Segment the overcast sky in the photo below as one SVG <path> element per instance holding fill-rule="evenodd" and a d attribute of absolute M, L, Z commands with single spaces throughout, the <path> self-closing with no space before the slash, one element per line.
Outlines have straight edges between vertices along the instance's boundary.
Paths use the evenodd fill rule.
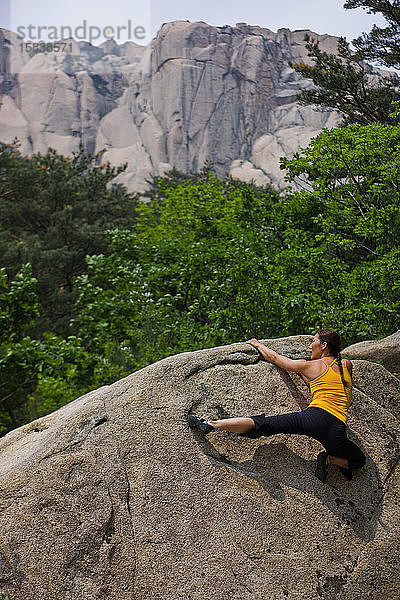
<path fill-rule="evenodd" d="M 83 40 L 88 38 L 90 25 L 92 29 L 92 41 L 95 45 L 104 41 L 104 30 L 111 34 L 119 29 L 118 43 L 131 39 L 137 43 L 146 44 L 155 36 L 162 23 L 175 20 L 204 21 L 213 25 L 234 25 L 239 22 L 266 27 L 274 31 L 283 27 L 291 29 L 310 29 L 321 34 L 344 35 L 349 41 L 364 31 L 369 31 L 374 23 L 383 24 L 383 19 L 373 15 L 368 15 L 363 9 L 351 10 L 343 9 L 344 0 L 288 0 L 279 2 L 275 0 L 205 0 L 201 2 L 185 0 L 69 0 L 65 4 L 53 0 L 0 0 L 0 26 L 24 33 L 26 39 L 47 39 L 51 28 L 71 27 L 73 33 L 79 26 L 78 33 Z M 86 20 L 86 32 L 82 26 Z M 37 38 L 39 26 L 41 35 Z M 28 26 L 32 34 L 28 36 Z"/>
<path fill-rule="evenodd" d="M 166 2 L 162 0 L 153 0 L 152 5 L 152 27 L 154 35 L 163 22 L 180 19 L 195 21 L 201 20 L 213 25 L 235 24 L 239 21 L 268 28 L 274 31 L 285 26 L 291 30 L 300 29 L 310 29 L 321 34 L 326 33 L 345 36 L 349 41 L 365 31 L 369 31 L 374 23 L 384 24 L 384 20 L 379 18 L 375 15 L 368 15 L 363 9 L 347 10 L 343 8 L 344 0 L 287 0 L 283 1 L 271 0 L 204 0 L 200 3 L 183 0 L 174 0 Z"/>

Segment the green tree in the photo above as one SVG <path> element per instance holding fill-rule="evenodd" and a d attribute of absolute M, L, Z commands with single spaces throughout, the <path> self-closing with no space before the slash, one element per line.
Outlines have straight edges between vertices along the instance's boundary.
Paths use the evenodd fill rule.
<path fill-rule="evenodd" d="M 344 38 L 339 38 L 337 54 L 332 54 L 322 51 L 319 47 L 319 42 L 305 35 L 307 53 L 312 60 L 312 64 L 299 63 L 295 64 L 290 62 L 290 66 L 304 77 L 311 79 L 316 87 L 310 90 L 303 90 L 298 96 L 299 104 L 333 108 L 341 112 L 344 116 L 343 124 L 355 123 L 368 124 L 377 121 L 384 123 L 392 123 L 390 115 L 392 102 L 399 97 L 398 88 L 400 81 L 397 75 L 375 77 L 375 82 L 370 79 L 372 68 L 366 63 L 362 52 L 353 52 Z"/>
<path fill-rule="evenodd" d="M 296 199 L 305 204 L 310 201 L 319 203 L 319 212 L 311 219 L 318 227 L 318 233 L 315 238 L 319 248 L 324 250 L 325 260 L 332 262 L 341 277 L 329 278 L 323 282 L 322 296 L 326 302 L 321 314 L 323 321 L 331 323 L 343 332 L 348 340 L 387 335 L 399 328 L 400 300 L 399 288 L 400 276 L 400 174 L 398 166 L 400 159 L 400 125 L 392 126 L 375 123 L 367 126 L 352 125 L 339 129 L 324 132 L 312 141 L 310 146 L 290 160 L 282 159 L 282 166 L 288 170 L 289 181 L 300 180 L 304 190 L 295 194 Z"/>
<path fill-rule="evenodd" d="M 338 40 L 337 54 L 322 52 L 317 41 L 305 35 L 307 51 L 312 64 L 298 63 L 289 65 L 304 77 L 313 80 L 316 89 L 302 91 L 297 97 L 301 104 L 333 108 L 344 114 L 344 124 L 354 123 L 367 124 L 377 121 L 384 123 L 391 123 L 390 114 L 391 103 L 399 97 L 400 79 L 397 74 L 372 76 L 373 69 L 366 61 L 371 60 L 387 67 L 399 67 L 400 11 L 398 0 L 392 2 L 385 0 L 347 0 L 344 5 L 345 9 L 364 8 L 373 13 L 380 13 L 388 22 L 388 27 L 380 28 L 375 25 L 369 34 L 364 34 L 353 41 L 357 52 L 352 51 L 348 42 L 343 37 Z"/>
<path fill-rule="evenodd" d="M 176 187 L 189 181 L 193 183 L 203 182 L 208 180 L 209 176 L 213 174 L 213 163 L 210 159 L 206 159 L 202 169 L 198 172 L 191 171 L 190 173 L 185 173 L 179 170 L 174 167 L 162 176 L 156 176 L 152 175 L 146 180 L 148 187 L 146 191 L 140 194 L 145 199 L 151 198 L 152 199 L 157 198 L 160 200 L 166 198 L 166 190 Z"/>
<path fill-rule="evenodd" d="M 36 288 L 37 281 L 32 275 L 31 264 L 25 264 L 12 282 L 8 283 L 5 269 L 0 269 L 0 435 L 28 421 L 54 410 L 79 395 L 80 391 L 86 391 L 85 382 L 86 372 L 90 363 L 88 355 L 83 351 L 77 339 L 72 337 L 65 340 L 49 334 L 42 340 L 33 339 L 27 335 L 27 330 L 39 316 Z"/>
<path fill-rule="evenodd" d="M 92 256 L 88 263 L 88 274 L 80 279 L 79 312 L 74 322 L 77 334 L 94 360 L 98 381 L 109 381 L 165 356 L 179 352 L 233 342 L 251 336 L 274 337 L 315 330 L 323 325 L 336 326 L 343 334 L 345 343 L 388 334 L 399 328 L 400 235 L 399 196 L 400 127 L 376 123 L 368 126 L 353 125 L 322 133 L 300 154 L 282 164 L 288 171 L 288 180 L 295 181 L 304 188 L 282 199 L 272 192 L 256 193 L 250 186 L 229 180 L 221 181 L 212 176 L 201 182 L 188 181 L 165 188 L 161 199 L 157 197 L 139 207 L 133 230 L 109 233 L 114 251 L 108 256 Z"/>
<path fill-rule="evenodd" d="M 386 67 L 400 68 L 400 38 L 399 34 L 400 26 L 400 6 L 398 0 L 391 2 L 388 0 L 347 0 L 343 6 L 347 9 L 361 8 L 366 9 L 368 13 L 383 15 L 388 23 L 387 27 L 379 27 L 375 24 L 372 29 L 368 34 L 364 33 L 353 41 L 354 46 L 362 55 L 365 59 L 374 61 Z"/>
<path fill-rule="evenodd" d="M 80 279 L 79 313 L 74 322 L 77 334 L 85 341 L 86 348 L 99 356 L 98 367 L 106 378 L 111 378 L 170 354 L 217 344 L 243 337 L 251 330 L 260 335 L 266 334 L 265 321 L 267 308 L 264 303 L 261 287 L 268 278 L 267 251 L 273 252 L 274 226 L 271 215 L 278 203 L 278 194 L 270 191 L 258 197 L 249 186 L 228 180 L 223 183 L 210 174 L 207 180 L 200 182 L 189 181 L 165 190 L 164 199 L 156 197 L 149 203 L 139 207 L 134 230 L 111 233 L 113 251 L 110 256 L 91 257 L 88 264 L 89 275 Z"/>
<path fill-rule="evenodd" d="M 38 315 L 37 300 L 35 292 L 36 281 L 32 276 L 31 266 L 26 264 L 8 288 L 5 269 L 0 269 L 0 387 L 1 391 L 0 398 L 0 434 L 20 424 L 17 414 L 17 408 L 22 402 L 23 396 L 34 388 L 34 378 L 28 366 L 31 358 L 31 340 L 25 337 L 24 333 L 27 327 L 34 322 Z"/>
<path fill-rule="evenodd" d="M 1 265 L 6 267 L 9 275 L 14 276 L 25 262 L 31 261 L 34 275 L 38 280 L 40 319 L 35 323 L 36 330 L 66 333 L 68 322 L 72 315 L 75 297 L 74 284 L 76 276 L 85 272 L 85 255 L 95 253 L 106 252 L 108 247 L 104 232 L 107 227 L 127 227 L 133 219 L 136 196 L 127 193 L 121 185 L 112 185 L 112 180 L 124 170 L 125 166 L 115 168 L 107 164 L 96 165 L 97 157 L 88 155 L 82 150 L 69 158 L 60 155 L 51 149 L 44 155 L 38 154 L 31 157 L 23 157 L 15 144 L 2 146 L 0 150 L 0 245 Z"/>

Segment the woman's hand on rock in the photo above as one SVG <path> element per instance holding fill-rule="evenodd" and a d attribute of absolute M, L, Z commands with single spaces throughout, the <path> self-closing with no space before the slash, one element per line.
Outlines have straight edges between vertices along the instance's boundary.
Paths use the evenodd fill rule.
<path fill-rule="evenodd" d="M 245 342 L 246 343 L 251 345 L 255 348 L 258 349 L 260 345 L 260 343 L 257 339 L 253 338 Z"/>

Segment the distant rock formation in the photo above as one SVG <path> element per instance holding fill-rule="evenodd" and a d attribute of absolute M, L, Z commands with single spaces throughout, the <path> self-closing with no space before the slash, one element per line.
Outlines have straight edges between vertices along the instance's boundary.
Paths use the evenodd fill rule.
<path fill-rule="evenodd" d="M 381 366 L 367 361 L 354 361 L 354 401 L 349 420 L 349 435 L 365 450 L 367 465 L 349 482 L 331 465 L 325 485 L 314 477 L 315 459 L 321 445 L 308 437 L 283 435 L 252 440 L 225 433 L 213 433 L 206 437 L 189 430 L 184 416 L 191 411 L 205 417 L 280 413 L 303 409 L 309 402 L 309 391 L 300 378 L 263 361 L 252 347 L 243 343 L 172 356 L 72 402 L 56 412 L 12 432 L 0 440 L 0 593 L 13 600 L 160 600 L 293 599 L 326 600 L 398 600 L 400 567 L 400 532 L 399 509 L 400 479 L 399 455 L 400 381 Z M 309 335 L 267 341 L 275 350 L 293 357 L 308 356 Z"/>
<path fill-rule="evenodd" d="M 336 51 L 337 38 L 305 31 L 280 30 L 276 33 L 264 28 L 239 24 L 235 27 L 214 27 L 202 22 L 193 23 L 179 21 L 165 24 L 148 47 L 129 42 L 118 46 L 112 39 L 96 48 L 87 43 L 66 39 L 73 52 L 28 53 L 21 50 L 21 39 L 11 32 L 0 30 L 0 142 L 10 142 L 18 136 L 23 153 L 46 152 L 50 145 L 65 155 L 77 150 L 81 142 L 90 151 L 104 151 L 103 159 L 118 165 L 128 161 L 128 170 L 118 179 L 132 190 L 144 189 L 148 173 L 161 174 L 174 167 L 185 172 L 200 170 L 207 159 L 213 160 L 217 175 L 224 176 L 228 171 L 237 178 L 282 186 L 284 173 L 279 168 L 280 156 L 290 156 L 324 128 L 335 126 L 339 121 L 338 114 L 327 109 L 319 112 L 308 106 L 302 107 L 295 101 L 298 90 L 311 87 L 311 82 L 304 79 L 289 67 L 288 61 L 308 61 L 303 39 L 306 32 L 319 39 L 323 50 Z"/>

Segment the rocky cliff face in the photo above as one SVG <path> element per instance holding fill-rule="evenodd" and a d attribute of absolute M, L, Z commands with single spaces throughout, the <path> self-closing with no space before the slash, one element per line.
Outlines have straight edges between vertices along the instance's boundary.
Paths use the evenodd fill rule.
<path fill-rule="evenodd" d="M 241 600 L 305 600 L 398 600 L 400 565 L 399 497 L 400 493 L 399 445 L 400 381 L 382 366 L 365 360 L 354 361 L 354 401 L 349 420 L 350 437 L 361 446 L 367 457 L 366 466 L 349 482 L 331 465 L 325 484 L 314 477 L 315 459 L 321 445 L 307 437 L 282 435 L 251 440 L 226 433 L 213 433 L 206 437 L 189 430 L 184 416 L 192 411 L 205 417 L 280 413 L 302 409 L 309 401 L 309 393 L 301 379 L 260 360 L 257 351 L 245 344 L 234 345 L 178 355 L 156 363 L 112 385 L 90 393 L 50 415 L 14 431 L 0 440 L 0 593 L 13 600 L 178 600 L 225 600 L 229 598 Z M 278 351 L 293 357 L 307 356 L 308 335 L 267 341 Z"/>
<path fill-rule="evenodd" d="M 239 24 L 235 27 L 213 27 L 206 24 L 180 21 L 166 24 L 147 48 L 129 42 L 119 46 L 111 40 L 97 48 L 86 43 L 67 40 L 72 52 L 37 53 L 31 56 L 20 48 L 21 40 L 11 32 L 0 30 L 0 142 L 9 142 L 18 136 L 23 153 L 45 152 L 50 145 L 66 155 L 77 149 L 81 141 L 89 151 L 104 151 L 104 159 L 116 164 L 128 162 L 128 171 L 119 178 L 131 189 L 143 189 L 149 173 L 159 174 L 174 166 L 183 171 L 200 170 L 207 158 L 212 160 L 218 175 L 223 176 L 227 171 L 238 178 L 282 185 L 283 175 L 279 168 L 279 157 L 291 155 L 326 127 L 336 126 L 339 119 L 332 111 L 315 112 L 311 107 L 300 107 L 295 101 L 299 89 L 311 85 L 288 67 L 288 61 L 307 60 L 303 39 L 306 32 L 282 29 L 275 33 L 267 29 Z M 334 52 L 336 48 L 336 37 L 311 35 L 320 39 L 322 48 Z"/>

